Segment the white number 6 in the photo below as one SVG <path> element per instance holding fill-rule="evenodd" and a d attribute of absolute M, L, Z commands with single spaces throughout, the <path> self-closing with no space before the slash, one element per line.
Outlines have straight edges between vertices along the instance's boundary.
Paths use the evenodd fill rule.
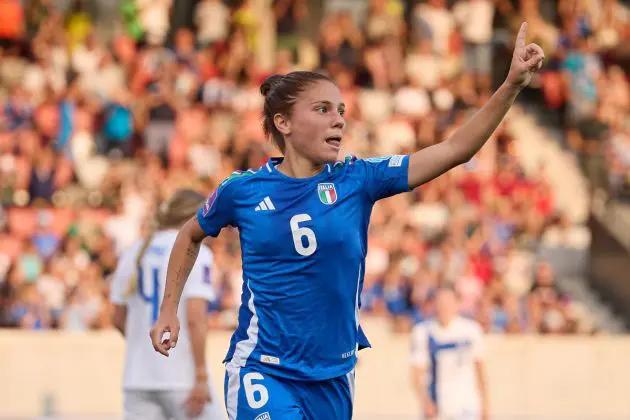
<path fill-rule="evenodd" d="M 297 214 L 291 218 L 290 223 L 295 249 L 301 256 L 309 256 L 313 254 L 317 247 L 317 242 L 314 231 L 306 227 L 300 227 L 299 223 L 312 220 L 308 214 Z M 307 245 L 305 248 L 302 241 L 302 237 L 306 237 Z"/>
<path fill-rule="evenodd" d="M 264 385 L 260 384 L 256 384 L 252 383 L 252 380 L 263 380 L 264 378 L 262 374 L 255 372 L 251 372 L 246 374 L 243 378 L 243 380 L 246 398 L 249 405 L 252 409 L 257 409 L 263 407 L 267 403 L 269 398 L 267 389 Z M 259 399 L 256 398 L 256 394 L 259 394 Z"/>

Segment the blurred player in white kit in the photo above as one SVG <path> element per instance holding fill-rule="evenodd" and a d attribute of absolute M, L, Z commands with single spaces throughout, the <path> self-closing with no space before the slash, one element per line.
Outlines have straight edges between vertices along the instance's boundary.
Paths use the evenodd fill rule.
<path fill-rule="evenodd" d="M 424 411 L 424 419 L 447 420 L 488 420 L 487 393 L 483 362 L 483 332 L 481 326 L 476 322 L 458 315 L 459 301 L 455 291 L 443 286 L 437 290 L 435 297 L 435 305 L 436 313 L 434 318 L 414 326 L 412 333 L 412 348 L 411 361 L 414 387 Z"/>
<path fill-rule="evenodd" d="M 123 384 L 124 394 L 124 420 L 167 420 L 194 419 L 213 420 L 225 418 L 225 411 L 219 397 L 212 388 L 205 360 L 205 346 L 207 330 L 207 303 L 215 297 L 210 278 L 214 259 L 208 247 L 202 246 L 183 293 L 179 316 L 182 321 L 177 349 L 167 359 L 154 351 L 148 332 L 157 318 L 164 290 L 169 256 L 180 226 L 193 216 L 202 205 L 206 197 L 192 190 L 178 190 L 171 199 L 163 203 L 157 211 L 155 229 L 143 240 L 139 240 L 123 252 L 113 278 L 111 289 L 111 300 L 115 306 L 114 325 L 125 336 L 127 343 Z"/>

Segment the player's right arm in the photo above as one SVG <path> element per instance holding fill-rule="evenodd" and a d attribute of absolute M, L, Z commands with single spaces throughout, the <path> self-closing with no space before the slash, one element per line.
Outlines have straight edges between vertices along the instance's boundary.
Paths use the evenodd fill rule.
<path fill-rule="evenodd" d="M 180 327 L 177 312 L 183 289 L 198 255 L 202 241 L 206 236 L 195 218 L 191 218 L 180 230 L 177 237 L 169 258 L 164 296 L 160 309 L 159 317 L 150 334 L 154 349 L 167 357 L 170 349 L 176 346 Z M 163 340 L 163 336 L 166 332 L 170 333 L 170 337 Z"/>
<path fill-rule="evenodd" d="M 216 237 L 224 226 L 232 224 L 233 207 L 231 183 L 224 181 L 208 199 L 195 216 L 185 223 L 179 232 L 169 258 L 164 296 L 160 309 L 160 315 L 150 334 L 153 346 L 156 351 L 168 357 L 168 351 L 176 346 L 179 332 L 179 321 L 177 317 L 177 312 L 183 289 L 197 258 L 203 239 L 208 236 Z M 168 339 L 163 339 L 163 335 L 167 332 L 171 335 Z"/>
<path fill-rule="evenodd" d="M 411 355 L 412 381 L 415 392 L 421 403 L 424 413 L 426 419 L 431 419 L 435 417 L 437 413 L 437 409 L 429 393 L 429 388 L 426 382 L 427 369 L 430 362 L 430 358 L 428 352 L 428 342 L 427 331 L 424 325 L 420 324 L 413 328 L 411 338 Z"/>

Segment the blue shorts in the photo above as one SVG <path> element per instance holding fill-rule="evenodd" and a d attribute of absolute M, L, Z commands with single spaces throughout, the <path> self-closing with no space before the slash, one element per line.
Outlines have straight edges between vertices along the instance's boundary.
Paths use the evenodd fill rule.
<path fill-rule="evenodd" d="M 287 379 L 260 373 L 246 367 L 242 368 L 236 368 L 228 366 L 224 383 L 225 391 L 225 401 L 229 420 L 351 420 L 354 391 L 354 370 L 346 375 L 325 381 L 299 381 Z"/>

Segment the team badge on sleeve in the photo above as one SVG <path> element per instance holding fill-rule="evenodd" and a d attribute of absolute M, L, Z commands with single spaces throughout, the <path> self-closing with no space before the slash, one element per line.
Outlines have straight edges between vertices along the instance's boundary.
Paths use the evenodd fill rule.
<path fill-rule="evenodd" d="M 334 204 L 337 200 L 337 194 L 334 183 L 319 183 L 317 187 L 318 195 L 319 199 L 323 204 L 330 205 Z"/>
<path fill-rule="evenodd" d="M 395 155 L 391 157 L 388 164 L 389 167 L 400 167 L 402 164 L 403 160 L 405 156 L 403 155 Z"/>
<path fill-rule="evenodd" d="M 203 209 L 203 217 L 207 216 L 214 203 L 216 200 L 217 194 L 217 190 L 215 190 L 208 198 L 204 204 Z"/>

